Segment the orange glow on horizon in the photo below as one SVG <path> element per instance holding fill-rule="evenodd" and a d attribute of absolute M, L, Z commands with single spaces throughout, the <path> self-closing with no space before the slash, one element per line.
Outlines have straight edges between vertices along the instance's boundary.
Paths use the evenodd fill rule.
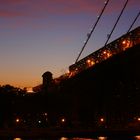
<path fill-rule="evenodd" d="M 33 93 L 33 88 L 32 87 L 28 87 L 26 88 L 27 92 L 28 93 Z"/>
<path fill-rule="evenodd" d="M 40 78 L 39 76 L 37 80 L 31 79 L 30 81 L 30 78 L 27 82 L 21 81 L 16 80 L 16 78 L 14 79 L 15 81 L 12 80 L 12 82 L 10 78 L 10 81 L 8 78 L 6 81 L 6 79 L 0 82 L 0 84 L 1 86 L 6 85 L 10 85 L 18 88 L 23 89 L 27 87 L 27 88 L 30 87 L 30 88 L 35 87 L 38 85 L 40 85 L 42 83 L 42 79 L 40 75 Z"/>

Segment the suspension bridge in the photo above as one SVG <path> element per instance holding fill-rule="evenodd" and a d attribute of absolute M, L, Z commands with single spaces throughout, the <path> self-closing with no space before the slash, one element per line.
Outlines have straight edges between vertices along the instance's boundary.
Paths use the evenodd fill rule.
<path fill-rule="evenodd" d="M 126 7 L 130 0 L 126 0 L 113 26 L 103 47 L 100 49 L 90 54 L 81 60 L 80 57 L 81 55 L 88 43 L 88 42 L 93 34 L 95 29 L 103 15 L 105 11 L 110 0 L 106 0 L 104 5 L 90 33 L 88 33 L 87 38 L 80 52 L 75 61 L 75 63 L 69 66 L 69 72 L 66 77 L 66 79 L 59 84 L 57 88 L 52 87 L 53 94 L 47 93 L 49 94 L 35 95 L 32 97 L 11 98 L 10 97 L 8 101 L 9 105 L 7 109 L 11 108 L 11 117 L 13 112 L 20 112 L 24 116 L 31 117 L 29 122 L 34 126 L 39 118 L 39 114 L 36 112 L 41 112 L 41 115 L 45 116 L 42 112 L 46 112 L 44 113 L 47 114 L 47 124 L 49 121 L 51 128 L 53 125 L 53 129 L 48 128 L 44 129 L 31 129 L 26 131 L 17 132 L 13 129 L 1 130 L 0 133 L 1 136 L 22 136 L 26 134 L 28 136 L 43 136 L 41 135 L 62 136 L 60 135 L 66 136 L 70 135 L 75 136 L 84 136 L 83 133 L 87 136 L 95 134 L 103 134 L 99 132 L 103 132 L 105 134 L 118 134 L 122 133 L 127 135 L 130 134 L 140 134 L 140 122 L 139 124 L 140 116 L 140 112 L 139 110 L 140 106 L 139 102 L 140 96 L 140 65 L 139 61 L 140 57 L 140 25 L 134 29 L 132 29 L 135 23 L 139 19 L 140 11 L 137 13 L 127 31 L 120 37 L 109 43 L 108 43 Z M 21 123 L 17 122 L 14 126 L 18 128 L 28 125 L 21 116 Z M 46 117 L 43 123 L 43 119 L 38 121 L 40 125 L 44 126 L 46 122 Z M 71 126 L 75 129 L 65 129 Z M 55 130 L 59 124 L 60 129 Z M 52 80 L 51 76 L 49 72 L 49 79 Z M 97 129 L 104 130 L 98 132 Z M 80 128 L 84 128 L 83 130 L 78 129 Z M 89 130 L 85 129 L 89 127 Z M 134 129 L 128 129 L 130 128 L 136 128 Z M 12 122 L 9 118 L 7 119 Z M 34 115 L 37 114 L 37 117 Z M 134 132 L 131 130 L 135 130 Z"/>
<path fill-rule="evenodd" d="M 90 54 L 84 58 L 80 59 L 80 57 L 93 33 L 99 21 L 102 17 L 104 12 L 107 7 L 109 0 L 105 2 L 105 4 L 94 25 L 91 31 L 87 36 L 87 39 L 84 44 L 74 64 L 69 66 L 69 72 L 67 80 L 62 84 L 62 88 L 61 92 L 69 97 L 69 99 L 66 99 L 64 113 L 66 108 L 72 113 L 68 116 L 73 120 L 83 122 L 87 125 L 94 125 L 96 126 L 100 119 L 104 120 L 103 124 L 105 128 L 106 127 L 116 127 L 120 128 L 129 125 L 129 121 L 133 118 L 138 118 L 135 116 L 139 116 L 140 113 L 138 109 L 140 107 L 138 102 L 140 90 L 140 73 L 139 75 L 140 67 L 139 61 L 140 57 L 140 25 L 134 29 L 132 29 L 133 26 L 138 19 L 140 15 L 140 10 L 136 15 L 127 31 L 121 36 L 113 41 L 108 43 L 123 13 L 129 2 L 129 0 L 126 0 L 113 26 L 103 47 L 96 51 Z"/>

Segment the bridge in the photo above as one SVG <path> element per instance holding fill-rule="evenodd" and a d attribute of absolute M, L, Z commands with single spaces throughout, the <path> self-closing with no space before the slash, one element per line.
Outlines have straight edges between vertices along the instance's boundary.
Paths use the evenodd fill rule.
<path fill-rule="evenodd" d="M 140 95 L 140 26 L 131 31 L 131 29 L 140 14 L 140 11 L 138 14 L 132 23 L 132 24 L 126 33 L 117 39 L 112 42 L 108 44 L 108 40 L 109 40 L 119 20 L 128 1 L 127 0 L 107 40 L 102 48 L 90 54 L 83 59 L 79 60 L 80 55 L 83 50 L 88 42 L 99 20 L 102 15 L 105 8 L 109 1 L 109 0 L 105 4 L 91 31 L 88 35 L 88 37 L 75 63 L 69 66 L 69 73 L 61 76 L 61 77 L 53 80 L 51 72 L 46 74 L 50 77 L 42 82 L 45 82 L 43 90 L 33 95 L 29 96 L 11 96 L 1 95 L 1 113 L 2 111 L 0 126 L 5 127 L 9 126 L 14 127 L 17 129 L 22 128 L 26 129 L 30 127 L 44 128 L 48 127 L 49 130 L 46 129 L 43 133 L 47 134 L 46 130 L 49 132 L 53 127 L 53 132 L 54 134 L 57 127 L 60 130 L 55 135 L 60 134 L 61 127 L 65 129 L 68 128 L 77 128 L 75 129 L 68 129 L 71 130 L 67 133 L 75 133 L 75 130 L 79 130 L 83 127 L 84 129 L 89 128 L 89 130 L 97 130 L 101 128 L 109 130 L 120 130 L 120 128 L 127 131 L 127 128 L 135 128 L 140 135 L 140 109 L 139 111 L 140 105 L 139 103 Z M 6 134 L 12 130 L 6 131 L 0 131 L 0 133 Z M 87 132 L 88 135 L 92 133 L 97 131 Z M 23 131 L 21 129 L 21 135 L 23 135 Z M 42 130 L 40 131 L 39 135 L 40 133 L 42 136 Z M 32 130 L 33 133 L 37 130 Z M 61 131 L 62 134 L 66 131 Z M 8 113 L 7 110 L 11 110 Z M 3 105 L 5 107 L 3 110 Z M 11 134 L 17 133 L 13 132 Z"/>
<path fill-rule="evenodd" d="M 100 49 L 84 58 L 69 67 L 70 71 L 70 77 L 62 82 L 61 89 L 61 93 L 65 98 L 55 102 L 59 103 L 60 102 L 63 111 L 65 115 L 76 121 L 82 122 L 86 125 L 97 125 L 97 124 L 110 126 L 111 127 L 115 126 L 117 127 L 124 126 L 132 121 L 135 122 L 140 115 L 139 109 L 140 107 L 139 103 L 140 93 L 140 62 L 139 64 L 140 56 L 140 27 L 137 28 L 126 34 L 117 39 L 106 46 Z"/>
<path fill-rule="evenodd" d="M 138 18 L 140 14 L 140 12 L 138 13 L 127 32 L 123 35 L 109 44 L 108 42 L 128 2 L 128 0 L 125 3 L 106 41 L 104 46 L 100 49 L 90 54 L 83 59 L 79 60 L 80 56 L 87 44 L 91 36 L 109 1 L 107 0 L 105 4 L 91 31 L 88 35 L 83 47 L 74 64 L 69 66 L 69 73 L 63 75 L 56 79 L 55 78 L 56 86 L 48 86 L 48 93 L 47 97 L 48 107 L 48 113 L 50 116 L 50 120 L 56 124 L 57 120 L 56 118 L 63 118 L 63 120 L 67 120 L 69 126 L 77 126 L 97 128 L 114 128 L 135 127 L 140 127 L 140 113 L 139 109 L 140 107 L 139 102 L 140 94 L 140 73 L 139 75 L 140 67 L 139 61 L 140 57 L 140 27 L 130 30 Z"/>
<path fill-rule="evenodd" d="M 89 67 L 93 67 L 97 64 L 102 62 L 103 61 L 104 61 L 117 54 L 123 52 L 121 51 L 126 51 L 127 49 L 132 47 L 140 43 L 140 27 L 137 27 L 137 28 L 130 32 L 124 35 L 117 39 L 105 46 L 95 52 L 94 52 L 81 60 L 74 64 L 69 67 L 70 75 L 71 76 L 73 76 L 80 72 L 89 68 Z"/>

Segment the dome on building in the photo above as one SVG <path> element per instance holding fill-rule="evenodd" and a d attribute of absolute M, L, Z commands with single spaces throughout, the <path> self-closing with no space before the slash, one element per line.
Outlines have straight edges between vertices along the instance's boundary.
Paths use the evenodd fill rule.
<path fill-rule="evenodd" d="M 44 78 L 47 77 L 52 77 L 53 74 L 51 72 L 47 71 L 48 72 L 43 73 L 42 77 Z"/>

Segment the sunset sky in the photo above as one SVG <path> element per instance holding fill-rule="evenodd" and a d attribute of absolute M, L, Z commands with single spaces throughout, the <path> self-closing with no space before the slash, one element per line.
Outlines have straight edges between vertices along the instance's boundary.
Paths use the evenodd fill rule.
<path fill-rule="evenodd" d="M 0 0 L 0 85 L 9 84 L 19 87 L 29 87 L 39 85 L 42 81 L 41 75 L 46 71 L 50 71 L 53 73 L 53 77 L 57 77 L 65 73 L 69 66 L 74 62 L 86 39 L 88 33 L 89 33 L 99 14 L 104 5 L 105 0 Z M 126 0 L 110 0 L 106 10 L 97 27 L 94 33 L 88 43 L 81 57 L 82 58 L 98 49 L 103 46 L 107 38 L 107 34 L 109 34 Z M 130 0 L 121 18 L 119 23 L 116 28 L 110 41 L 115 39 L 125 33 L 126 33 L 129 27 L 140 9 L 140 0 Z M 140 25 L 140 17 L 133 27 L 134 28 Z"/>

